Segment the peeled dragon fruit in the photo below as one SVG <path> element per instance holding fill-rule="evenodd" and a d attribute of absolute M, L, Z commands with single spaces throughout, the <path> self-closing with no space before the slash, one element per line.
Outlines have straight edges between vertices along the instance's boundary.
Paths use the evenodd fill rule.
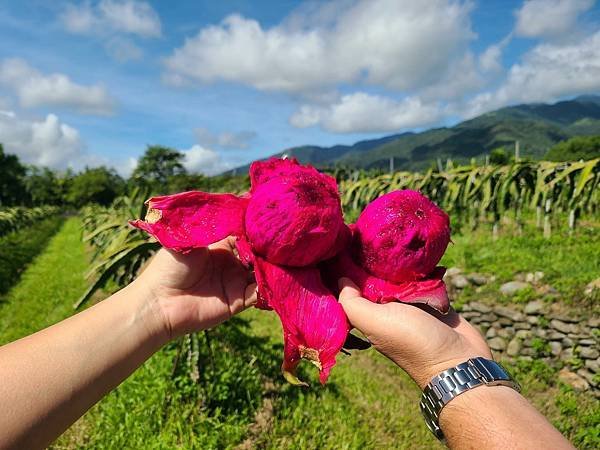
<path fill-rule="evenodd" d="M 148 212 L 145 221 L 132 221 L 131 224 L 153 235 L 164 247 L 183 252 L 212 244 L 228 236 L 236 236 L 240 259 L 246 264 L 254 267 L 258 289 L 258 308 L 273 309 L 280 316 L 284 337 L 284 359 L 282 370 L 287 380 L 295 384 L 303 384 L 295 375 L 297 366 L 302 358 L 310 360 L 319 368 L 321 383 L 325 383 L 348 333 L 350 327 L 342 308 L 335 297 L 324 285 L 316 264 L 337 254 L 346 244 L 346 233 L 335 179 L 319 172 L 314 168 L 300 165 L 294 160 L 273 159 L 268 161 L 252 163 L 250 170 L 251 188 L 249 193 L 242 196 L 227 194 L 213 194 L 195 191 L 148 199 Z"/>
<path fill-rule="evenodd" d="M 388 193 L 371 202 L 363 211 L 354 225 L 349 226 L 352 237 L 351 245 L 338 254 L 324 269 L 332 287 L 339 277 L 346 276 L 357 284 L 365 298 L 378 303 L 397 301 L 408 303 L 425 303 L 443 313 L 449 310 L 449 302 L 445 285 L 442 279 L 445 269 L 441 267 L 436 267 L 444 253 L 450 240 L 450 228 L 448 215 L 426 197 L 418 192 L 409 190 L 402 190 Z"/>

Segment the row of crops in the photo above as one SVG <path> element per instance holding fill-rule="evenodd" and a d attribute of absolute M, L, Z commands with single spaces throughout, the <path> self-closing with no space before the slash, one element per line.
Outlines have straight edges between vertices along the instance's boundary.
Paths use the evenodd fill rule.
<path fill-rule="evenodd" d="M 578 217 L 598 215 L 600 205 L 600 159 L 586 161 L 562 163 L 544 162 L 519 162 L 504 166 L 462 166 L 442 172 L 432 170 L 422 173 L 398 172 L 376 176 L 361 176 L 357 173 L 340 182 L 344 209 L 352 211 L 359 211 L 372 200 L 385 193 L 400 189 L 412 189 L 421 191 L 449 213 L 453 220 L 475 227 L 482 222 L 498 223 L 501 218 L 510 216 L 518 222 L 522 220 L 523 214 L 530 212 L 537 216 L 537 225 L 544 228 L 545 234 L 550 234 L 551 218 L 566 218 L 570 228 L 575 228 Z"/>
<path fill-rule="evenodd" d="M 45 219 L 56 215 L 59 211 L 58 207 L 54 206 L 41 206 L 32 208 L 24 207 L 12 207 L 0 209 L 0 236 L 3 236 L 9 233 L 26 227 Z"/>

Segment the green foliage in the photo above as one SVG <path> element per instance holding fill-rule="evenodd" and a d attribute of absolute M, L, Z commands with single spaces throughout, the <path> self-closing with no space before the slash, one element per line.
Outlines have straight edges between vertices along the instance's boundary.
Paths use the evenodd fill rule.
<path fill-rule="evenodd" d="M 136 167 L 132 175 L 132 179 L 139 185 L 151 186 L 159 190 L 164 190 L 170 177 L 172 177 L 186 173 L 183 163 L 184 155 L 176 150 L 168 147 L 156 145 L 152 146 L 148 146 L 144 155 L 140 158 Z"/>
<path fill-rule="evenodd" d="M 531 346 L 534 353 L 534 357 L 538 358 L 551 355 L 551 348 L 548 342 L 538 337 L 534 337 L 531 341 Z"/>
<path fill-rule="evenodd" d="M 63 220 L 62 217 L 54 216 L 32 225 L 13 232 L 0 237 L 0 268 L 0 294 L 6 293 L 11 286 L 16 282 L 27 265 L 44 247 L 49 240 L 56 232 Z"/>
<path fill-rule="evenodd" d="M 499 226 L 502 218 L 511 218 L 522 227 L 524 215 L 538 213 L 540 228 L 543 214 L 545 236 L 551 235 L 551 219 L 567 212 L 571 228 L 575 228 L 576 220 L 597 214 L 600 206 L 600 159 L 582 162 L 562 163 L 520 161 L 504 166 L 461 166 L 441 172 L 430 170 L 424 173 L 397 172 L 374 177 L 356 178 L 341 182 L 342 203 L 346 211 L 361 211 L 369 202 L 390 191 L 401 189 L 411 189 L 421 191 L 448 212 L 454 224 L 475 228 L 482 223 L 493 223 Z"/>
<path fill-rule="evenodd" d="M 496 165 L 504 165 L 509 164 L 510 158 L 504 147 L 500 147 L 491 151 L 489 157 L 489 163 Z"/>
<path fill-rule="evenodd" d="M 550 149 L 544 158 L 551 161 L 566 161 L 589 160 L 597 158 L 600 158 L 600 135 L 594 136 L 579 136 L 560 142 Z"/>
<path fill-rule="evenodd" d="M 69 187 L 71 180 L 70 174 L 64 177 L 60 177 L 53 171 L 47 168 L 40 168 L 33 166 L 29 166 L 24 181 L 24 185 L 29 197 L 29 202 L 33 205 L 60 205 L 64 203 L 65 197 Z"/>
<path fill-rule="evenodd" d="M 25 199 L 24 194 L 23 178 L 26 170 L 15 155 L 9 155 L 4 153 L 3 147 L 0 143 L 0 206 L 5 205 L 12 205 L 23 204 Z"/>
<path fill-rule="evenodd" d="M 30 225 L 57 214 L 59 210 L 58 207 L 48 206 L 30 208 L 22 207 L 0 208 L 0 237 L 10 232 L 25 228 Z"/>
<path fill-rule="evenodd" d="M 87 168 L 73 178 L 67 194 L 67 200 L 72 204 L 78 207 L 93 203 L 106 206 L 110 205 L 117 196 L 122 194 L 124 189 L 124 181 L 114 170 L 103 167 Z"/>

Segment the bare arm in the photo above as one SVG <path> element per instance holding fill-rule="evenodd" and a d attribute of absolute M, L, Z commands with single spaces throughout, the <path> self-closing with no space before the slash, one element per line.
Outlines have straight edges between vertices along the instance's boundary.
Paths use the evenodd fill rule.
<path fill-rule="evenodd" d="M 435 375 L 470 358 L 479 356 L 491 359 L 492 355 L 485 341 L 477 330 L 453 310 L 446 316 L 436 317 L 416 307 L 399 303 L 379 305 L 362 298 L 355 285 L 349 279 L 340 279 L 340 301 L 353 326 L 365 334 L 374 346 L 378 350 L 404 369 L 423 389 Z M 481 386 L 466 392 L 451 400 L 440 414 L 440 425 L 450 448 L 472 449 L 573 449 L 571 445 L 526 399 L 513 389 L 503 386 Z"/>
<path fill-rule="evenodd" d="M 225 240 L 213 246 L 184 255 L 173 254 L 165 250 L 160 251 L 143 274 L 132 284 L 95 306 L 46 329 L 0 348 L 0 448 L 44 448 L 106 394 L 121 382 L 171 338 L 189 332 L 211 327 L 227 319 L 255 301 L 255 289 L 250 276 L 231 252 L 231 241 Z"/>

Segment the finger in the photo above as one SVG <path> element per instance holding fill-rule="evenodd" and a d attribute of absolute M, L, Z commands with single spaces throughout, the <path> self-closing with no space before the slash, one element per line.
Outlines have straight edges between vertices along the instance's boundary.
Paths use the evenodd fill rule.
<path fill-rule="evenodd" d="M 343 277 L 338 282 L 340 289 L 339 301 L 345 312 L 352 326 L 356 328 L 368 336 L 373 329 L 373 323 L 381 313 L 380 306 L 362 297 L 358 288 L 350 279 Z"/>
<path fill-rule="evenodd" d="M 249 308 L 247 307 L 254 306 L 257 302 L 257 296 L 258 298 L 257 289 L 257 284 L 255 283 L 251 283 L 246 287 L 244 297 L 244 308 Z"/>

